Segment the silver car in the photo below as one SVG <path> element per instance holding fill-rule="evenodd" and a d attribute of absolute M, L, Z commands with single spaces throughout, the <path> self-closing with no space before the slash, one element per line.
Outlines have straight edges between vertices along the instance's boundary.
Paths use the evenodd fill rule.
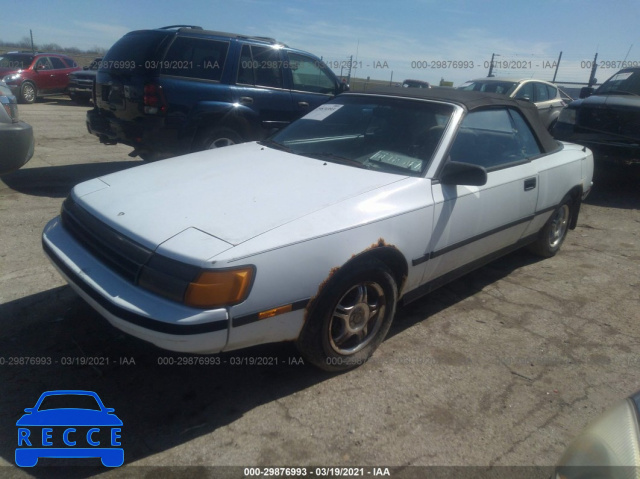
<path fill-rule="evenodd" d="M 4 82 L 0 81 L 0 175 L 6 174 L 16 170 L 23 166 L 33 156 L 34 148 L 34 137 L 32 127 L 19 119 L 18 113 L 17 100 L 9 88 Z"/>
<path fill-rule="evenodd" d="M 570 97 L 557 87 L 551 83 L 540 80 L 491 77 L 472 80 L 464 83 L 457 88 L 463 90 L 497 93 L 507 95 L 513 98 L 527 100 L 533 102 L 537 107 L 543 124 L 549 129 L 554 125 L 558 118 L 562 109 L 568 104 L 564 100 Z"/>

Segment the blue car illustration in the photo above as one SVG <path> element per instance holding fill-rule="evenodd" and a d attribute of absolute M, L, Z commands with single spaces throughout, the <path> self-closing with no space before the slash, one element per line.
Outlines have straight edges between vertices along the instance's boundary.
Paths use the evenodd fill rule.
<path fill-rule="evenodd" d="M 124 450 L 120 446 L 122 421 L 114 414 L 114 408 L 106 408 L 97 394 L 91 391 L 77 390 L 44 391 L 33 408 L 25 408 L 25 414 L 15 423 L 18 428 L 18 446 L 15 451 L 15 463 L 21 467 L 34 467 L 40 458 L 100 458 L 105 467 L 120 467 L 124 461 Z"/>

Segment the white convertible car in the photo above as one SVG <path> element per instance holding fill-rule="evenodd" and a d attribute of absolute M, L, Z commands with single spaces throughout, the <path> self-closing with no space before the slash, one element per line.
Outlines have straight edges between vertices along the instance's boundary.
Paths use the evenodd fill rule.
<path fill-rule="evenodd" d="M 61 215 L 48 223 L 43 233 L 43 249 L 71 286 L 115 327 L 167 350 L 197 353 L 216 353 L 268 342 L 295 341 L 303 357 L 323 369 L 337 371 L 352 368 L 366 361 L 385 338 L 399 301 L 409 302 L 501 255 L 527 245 L 544 257 L 553 256 L 577 221 L 581 202 L 592 187 L 593 157 L 587 148 L 554 140 L 539 121 L 534 105 L 497 95 L 448 89 L 394 89 L 344 94 L 313 111 L 269 139 L 169 159 L 87 181 L 75 187 L 62 206 Z"/>

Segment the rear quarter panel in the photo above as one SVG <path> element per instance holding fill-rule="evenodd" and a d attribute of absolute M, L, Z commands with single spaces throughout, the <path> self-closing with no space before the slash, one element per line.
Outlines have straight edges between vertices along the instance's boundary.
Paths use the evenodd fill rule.
<path fill-rule="evenodd" d="M 593 172 L 593 159 L 590 151 L 578 145 L 570 144 L 564 144 L 563 150 L 532 160 L 538 172 L 538 197 L 536 213 L 559 205 L 565 196 L 575 187 L 579 187 L 582 191 L 586 191 L 590 188 Z M 541 228 L 550 216 L 552 211 L 545 214 L 536 216 L 525 235 L 533 234 Z"/>

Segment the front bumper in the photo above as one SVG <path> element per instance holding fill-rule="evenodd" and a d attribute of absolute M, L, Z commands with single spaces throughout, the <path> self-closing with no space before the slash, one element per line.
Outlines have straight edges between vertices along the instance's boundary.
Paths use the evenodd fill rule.
<path fill-rule="evenodd" d="M 81 93 L 92 94 L 93 92 L 93 87 L 91 86 L 71 86 L 71 84 L 68 88 L 68 91 L 72 93 Z"/>
<path fill-rule="evenodd" d="M 0 145 L 2 145 L 0 152 L 0 174 L 5 174 L 18 169 L 28 162 L 33 157 L 35 142 L 32 127 L 23 121 L 9 124 L 0 123 Z"/>
<path fill-rule="evenodd" d="M 83 248 L 62 226 L 61 219 L 57 217 L 50 221 L 44 229 L 42 239 L 44 251 L 57 269 L 75 291 L 115 327 L 131 335 L 152 343 L 161 348 L 173 351 L 195 353 L 219 353 L 227 344 L 229 321 L 227 309 L 203 310 L 191 308 L 158 296 L 136 286 L 113 272 Z"/>
<path fill-rule="evenodd" d="M 563 123 L 557 123 L 553 131 L 553 136 L 559 140 L 574 143 L 588 147 L 593 153 L 594 159 L 623 165 L 640 164 L 640 137 L 636 140 L 632 138 L 628 141 L 621 141 L 617 140 L 612 136 L 605 133 L 581 131 L 581 127 Z"/>

